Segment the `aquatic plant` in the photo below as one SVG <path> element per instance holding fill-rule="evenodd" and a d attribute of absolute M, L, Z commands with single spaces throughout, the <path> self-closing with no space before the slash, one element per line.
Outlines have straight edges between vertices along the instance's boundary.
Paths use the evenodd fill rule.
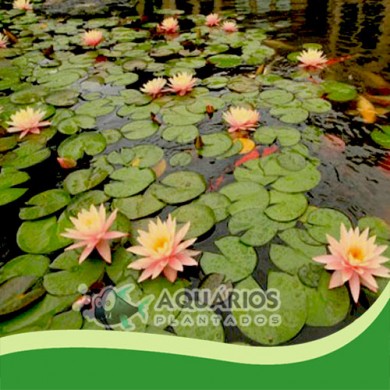
<path fill-rule="evenodd" d="M 176 18 L 170 17 L 167 18 L 166 17 L 158 27 L 158 30 L 163 33 L 168 34 L 174 34 L 178 32 L 179 30 L 179 24 Z"/>
<path fill-rule="evenodd" d="M 30 2 L 30 0 L 14 0 L 13 4 L 13 8 L 16 9 L 28 11 L 33 9 L 33 5 Z"/>
<path fill-rule="evenodd" d="M 137 281 L 141 282 L 149 278 L 155 279 L 162 273 L 170 282 L 174 282 L 177 278 L 177 273 L 184 270 L 184 266 L 193 266 L 198 265 L 197 261 L 192 257 L 199 255 L 201 252 L 187 249 L 196 241 L 196 238 L 183 241 L 190 227 L 189 221 L 176 233 L 176 219 L 169 215 L 167 220 L 163 223 L 158 217 L 156 222 L 150 221 L 148 227 L 148 231 L 139 230 L 137 240 L 140 245 L 131 247 L 126 250 L 143 257 L 131 263 L 128 267 L 137 270 L 144 270 Z"/>
<path fill-rule="evenodd" d="M 240 130 L 252 130 L 252 131 L 256 130 L 260 117 L 260 113 L 258 111 L 251 109 L 247 109 L 243 107 L 231 107 L 228 111 L 223 114 L 224 119 L 230 126 L 228 130 L 230 132 L 234 132 Z"/>
<path fill-rule="evenodd" d="M 61 233 L 62 236 L 74 240 L 79 241 L 66 248 L 66 250 L 70 250 L 85 247 L 80 255 L 79 262 L 82 263 L 91 253 L 95 249 L 95 247 L 106 263 L 111 263 L 111 252 L 109 244 L 110 240 L 127 236 L 127 233 L 116 231 L 109 231 L 117 216 L 117 210 L 114 210 L 107 219 L 105 206 L 101 204 L 98 210 L 94 205 L 91 205 L 89 209 L 82 209 L 77 215 L 77 217 L 69 217 L 75 228 L 67 228 L 65 233 Z"/>
<path fill-rule="evenodd" d="M 390 278 L 390 269 L 382 265 L 390 260 L 390 259 L 382 255 L 388 247 L 385 245 L 375 245 L 376 236 L 369 237 L 369 229 L 365 229 L 361 234 L 359 228 L 347 230 L 342 223 L 340 230 L 340 241 L 337 241 L 334 237 L 327 235 L 329 246 L 330 255 L 315 256 L 313 260 L 325 265 L 325 269 L 334 271 L 330 280 L 329 287 L 330 289 L 341 286 L 348 281 L 352 296 L 354 301 L 358 302 L 360 291 L 360 284 L 375 292 L 379 288 L 374 277 L 378 276 L 386 278 Z"/>
<path fill-rule="evenodd" d="M 303 50 L 297 58 L 300 63 L 299 66 L 306 69 L 311 70 L 323 69 L 326 66 L 327 60 L 326 56 L 324 55 L 323 51 L 316 49 L 308 48 L 310 49 L 304 50 Z"/>
<path fill-rule="evenodd" d="M 205 25 L 209 27 L 213 27 L 218 26 L 221 20 L 218 14 L 216 13 L 212 13 L 206 16 L 206 18 Z"/>
<path fill-rule="evenodd" d="M 0 49 L 6 48 L 8 43 L 8 39 L 4 34 L 0 33 Z"/>
<path fill-rule="evenodd" d="M 224 21 L 222 25 L 222 30 L 228 33 L 238 32 L 238 28 L 237 25 L 235 21 Z"/>
<path fill-rule="evenodd" d="M 166 80 L 161 77 L 157 77 L 157 78 L 151 80 L 146 83 L 142 86 L 140 90 L 145 93 L 152 96 L 154 98 L 158 97 L 159 96 L 163 93 L 163 89 L 166 84 Z"/>
<path fill-rule="evenodd" d="M 168 91 L 170 91 L 174 92 L 180 96 L 183 96 L 192 90 L 197 81 L 197 79 L 195 78 L 190 74 L 186 72 L 181 72 L 179 73 L 174 75 L 167 81 L 169 81 L 169 85 Z"/>
<path fill-rule="evenodd" d="M 82 36 L 82 43 L 86 46 L 90 46 L 95 47 L 99 45 L 104 39 L 103 34 L 100 30 L 88 30 L 90 31 L 85 31 L 83 35 Z"/>
<path fill-rule="evenodd" d="M 20 133 L 20 139 L 21 139 L 30 133 L 35 134 L 39 134 L 42 127 L 50 126 L 51 122 L 49 121 L 41 121 L 45 116 L 45 112 L 40 110 L 36 110 L 32 107 L 28 107 L 18 111 L 10 117 L 10 121 L 8 123 L 9 127 L 7 129 L 8 133 Z"/>

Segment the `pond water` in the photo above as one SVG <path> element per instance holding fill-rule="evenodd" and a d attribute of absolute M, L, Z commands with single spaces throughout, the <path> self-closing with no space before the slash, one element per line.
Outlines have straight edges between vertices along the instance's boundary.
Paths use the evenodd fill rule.
<path fill-rule="evenodd" d="M 188 217 L 198 231 L 195 247 L 217 262 L 211 253 L 225 254 L 226 265 L 214 266 L 202 256 L 201 267 L 187 267 L 178 278 L 193 287 L 221 284 L 217 275 L 228 275 L 236 289 L 256 285 L 264 289 L 271 284 L 285 290 L 284 294 L 296 294 L 299 302 L 313 301 L 311 309 L 283 309 L 293 316 L 292 325 L 275 336 L 272 331 L 244 330 L 236 326 L 220 327 L 205 334 L 173 326 L 164 329 L 182 336 L 251 344 L 294 344 L 318 339 L 345 327 L 364 313 L 377 298 L 375 294 L 363 288 L 358 304 L 354 304 L 344 288 L 331 297 L 325 287 L 326 273 L 313 268 L 307 253 L 325 254 L 325 230 L 337 234 L 341 222 L 371 227 L 384 245 L 390 241 L 389 179 L 390 175 L 389 136 L 382 134 L 387 125 L 390 88 L 390 2 L 373 0 L 181 1 L 139 1 L 131 8 L 127 2 L 82 1 L 34 2 L 35 14 L 11 11 L 8 1 L 0 12 L 2 27 L 19 38 L 0 54 L 2 124 L 0 166 L 28 173 L 29 180 L 26 193 L 1 207 L 0 244 L 0 288 L 9 295 L 0 305 L 0 334 L 46 329 L 97 327 L 69 309 L 79 295 L 77 287 L 87 283 L 89 295 L 99 293 L 104 286 L 134 282 L 137 274 L 123 271 L 130 260 L 123 253 L 129 242 L 116 243 L 113 267 L 104 269 L 97 254 L 87 267 L 77 266 L 77 253 L 63 261 L 64 265 L 30 273 L 17 266 L 6 268 L 17 256 L 44 256 L 60 264 L 62 250 L 69 242 L 60 242 L 59 233 L 69 226 L 69 217 L 92 202 L 118 207 L 124 215 L 117 226 L 127 229 L 130 218 L 133 246 L 137 227 L 145 228 L 145 217 L 166 216 L 173 211 L 183 223 Z M 260 128 L 253 134 L 239 134 L 240 139 L 254 139 L 261 163 L 254 167 L 255 158 L 245 164 L 236 162 L 246 153 L 232 152 L 234 142 L 228 137 L 222 115 L 232 104 L 253 107 L 260 112 Z M 6 122 L 15 110 L 35 103 L 47 110 L 53 125 L 39 136 L 27 135 L 26 152 L 6 132 Z M 184 70 L 192 72 L 200 81 L 195 90 L 185 97 L 161 97 L 152 102 L 137 92 L 153 75 L 167 77 Z M 161 184 L 168 175 L 189 170 L 203 176 L 205 185 L 195 196 L 176 201 L 174 191 L 184 191 L 180 186 L 167 196 L 162 195 Z M 292 54 L 301 51 L 305 44 L 317 44 L 334 63 L 319 73 L 300 73 Z M 18 218 L 20 211 L 32 196 L 51 189 L 65 190 L 65 204 L 51 212 L 38 203 L 38 217 Z M 224 19 L 235 19 L 242 35 L 211 32 L 205 29 L 201 15 L 218 12 Z M 115 173 L 123 166 L 141 170 L 142 179 L 133 172 L 123 181 L 142 180 L 153 168 L 155 177 L 136 191 L 120 188 Z M 162 21 L 164 14 L 178 16 L 181 35 L 168 37 L 156 33 L 156 24 Z M 94 28 L 104 31 L 106 39 L 96 50 L 80 46 L 80 37 L 84 30 Z M 234 271 L 229 268 L 229 252 L 219 251 L 215 243 L 226 235 L 241 237 L 230 254 L 240 259 Z M 248 182 L 256 187 L 256 197 L 268 197 L 264 208 L 244 196 L 250 188 L 232 194 L 234 185 Z M 375 121 L 367 121 L 358 109 L 361 95 L 375 103 Z M 140 296 L 161 291 L 167 285 L 159 276 L 156 283 L 137 284 Z M 19 287 L 10 286 L 10 280 L 36 275 L 33 282 L 20 279 L 22 293 L 30 294 L 24 303 L 11 301 Z M 150 211 L 145 213 L 123 201 L 139 193 Z M 83 177 L 68 178 L 80 169 L 90 169 L 97 178 L 95 186 Z M 74 158 L 78 165 L 70 170 L 59 168 L 57 156 Z M 295 191 L 280 182 L 295 172 L 294 183 L 302 181 Z M 226 197 L 237 206 L 234 212 L 220 201 Z M 244 264 L 252 255 L 255 250 L 257 259 L 253 267 Z M 274 183 L 279 183 L 274 200 L 268 205 Z M 219 200 L 199 197 L 202 193 L 219 195 Z M 207 219 L 214 208 L 219 210 L 220 216 Z M 264 236 L 266 229 L 277 229 L 267 240 Z M 271 281 L 269 274 L 281 275 L 282 281 Z M 86 133 L 94 136 L 83 141 L 76 135 Z M 80 196 L 90 193 L 90 201 L 79 202 Z M 299 212 L 300 197 L 309 203 Z M 199 177 L 184 180 L 189 188 Z M 164 332 L 148 324 L 146 331 Z M 173 127 L 182 127 L 183 140 Z M 44 150 L 48 152 L 46 158 L 35 157 Z M 148 201 L 147 194 L 152 194 L 157 205 Z M 148 145 L 149 149 L 131 149 L 138 145 Z M 191 212 L 178 208 L 191 204 Z M 318 182 L 312 169 L 321 173 Z M 280 207 L 271 214 L 272 203 Z M 45 245 L 33 243 L 37 241 L 50 240 Z M 69 91 L 58 97 L 55 91 Z M 138 129 L 131 129 L 131 123 L 138 123 Z M 264 224 L 264 231 L 259 232 L 258 224 Z M 340 98 L 341 89 L 349 96 Z M 325 303 L 318 303 L 317 292 Z M 214 106 L 208 114 L 205 106 Z M 294 261 L 303 263 L 299 270 Z M 381 280 L 380 292 L 386 281 Z"/>

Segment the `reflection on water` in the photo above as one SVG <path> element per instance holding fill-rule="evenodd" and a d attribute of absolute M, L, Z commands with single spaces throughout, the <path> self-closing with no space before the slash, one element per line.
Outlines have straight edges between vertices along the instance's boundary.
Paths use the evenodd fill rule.
<path fill-rule="evenodd" d="M 347 54 L 360 54 L 357 63 L 374 72 L 387 74 L 390 78 L 390 0 L 243 0 L 155 0 L 155 7 L 165 9 L 181 9 L 187 14 L 207 14 L 211 12 L 232 11 L 232 16 L 243 16 L 243 25 L 254 26 L 269 25 L 277 30 L 279 37 L 294 41 L 321 41 L 325 46 L 329 57 L 336 57 Z M 145 14 L 145 4 L 150 5 L 150 0 L 140 0 L 137 6 L 138 14 Z"/>

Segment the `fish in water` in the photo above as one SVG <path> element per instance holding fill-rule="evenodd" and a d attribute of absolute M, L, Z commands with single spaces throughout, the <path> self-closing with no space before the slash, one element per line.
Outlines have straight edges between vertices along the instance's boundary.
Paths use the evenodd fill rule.
<path fill-rule="evenodd" d="M 136 316 L 140 317 L 142 322 L 146 323 L 148 317 L 148 313 L 147 309 L 154 297 L 150 295 L 143 298 L 137 302 L 133 302 L 130 296 L 130 292 L 136 287 L 133 284 L 123 286 L 119 289 L 111 286 L 106 287 L 98 294 L 92 296 L 91 308 L 83 312 L 84 317 L 107 329 L 112 329 L 115 327 L 122 327 L 122 329 L 130 331 L 135 329 L 134 320 Z"/>

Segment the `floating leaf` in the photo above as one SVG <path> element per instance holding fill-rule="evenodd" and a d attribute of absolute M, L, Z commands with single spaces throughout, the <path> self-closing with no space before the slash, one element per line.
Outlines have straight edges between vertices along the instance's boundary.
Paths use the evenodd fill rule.
<path fill-rule="evenodd" d="M 73 310 L 62 313 L 58 314 L 54 316 L 50 325 L 50 330 L 72 330 L 81 329 L 83 322 L 83 318 L 81 313 Z"/>
<path fill-rule="evenodd" d="M 49 218 L 31 222 L 29 221 L 22 223 L 17 232 L 17 244 L 25 253 L 42 254 L 48 254 L 64 247 L 69 244 L 69 240 L 61 237 L 58 233 L 61 233 L 60 226 L 58 223 L 57 218 L 53 216 Z"/>
<path fill-rule="evenodd" d="M 27 188 L 10 188 L 12 187 L 25 182 L 31 178 L 27 173 L 18 171 L 12 168 L 3 168 L 0 174 L 0 206 L 10 203 L 22 196 L 27 190 Z"/>
<path fill-rule="evenodd" d="M 350 300 L 347 288 L 343 286 L 333 289 L 329 289 L 330 274 L 323 272 L 320 279 L 318 287 L 316 289 L 308 288 L 306 290 L 308 308 L 306 324 L 310 326 L 333 326 L 341 322 L 348 314 L 350 306 Z"/>
<path fill-rule="evenodd" d="M 202 136 L 203 145 L 199 152 L 202 156 L 207 157 L 213 157 L 221 155 L 229 150 L 232 145 L 232 139 L 226 133 L 220 132 L 219 133 L 207 134 Z"/>
<path fill-rule="evenodd" d="M 65 90 L 55 91 L 49 94 L 45 99 L 46 103 L 53 105 L 57 107 L 66 107 L 75 105 L 78 101 L 79 92 L 76 91 L 76 90 L 69 89 Z"/>
<path fill-rule="evenodd" d="M 38 255 L 33 255 L 30 254 L 26 255 L 22 255 L 15 258 L 6 263 L 0 270 L 0 284 L 4 282 L 9 279 L 13 278 L 17 276 L 30 276 L 41 277 L 45 274 L 48 269 L 50 261 L 46 256 Z"/>
<path fill-rule="evenodd" d="M 185 223 L 190 222 L 190 228 L 186 236 L 187 239 L 198 237 L 204 234 L 210 230 L 214 226 L 215 222 L 215 218 L 213 210 L 209 207 L 205 205 L 197 203 L 182 206 L 172 212 L 172 217 L 176 218 L 177 222 L 185 224 Z"/>
<path fill-rule="evenodd" d="M 307 314 L 306 305 L 306 298 L 305 291 L 298 279 L 283 273 L 271 272 L 268 276 L 268 281 L 267 288 L 279 290 L 280 304 L 280 309 L 271 311 L 250 309 L 249 311 L 237 310 L 233 310 L 233 314 L 238 324 L 239 329 L 248 337 L 253 340 L 265 345 L 279 345 L 291 339 L 299 333 L 305 323 Z M 235 288 L 237 291 L 243 290 L 257 291 L 262 290 L 253 278 L 249 277 L 238 284 Z M 243 315 L 249 315 L 251 322 L 243 325 L 239 318 Z M 264 316 L 266 323 L 262 323 L 260 327 L 255 320 L 258 315 Z"/>
<path fill-rule="evenodd" d="M 190 153 L 186 152 L 180 152 L 175 154 L 170 158 L 169 162 L 172 167 L 179 166 L 185 166 L 190 164 L 192 160 L 192 157 Z"/>
<path fill-rule="evenodd" d="M 176 204 L 185 202 L 195 198 L 201 194 L 206 190 L 206 183 L 202 175 L 191 171 L 181 171 L 172 173 L 165 177 L 161 182 L 161 184 L 154 185 L 151 189 L 152 193 L 158 198 L 168 204 Z"/>
<path fill-rule="evenodd" d="M 36 195 L 29 199 L 26 203 L 29 207 L 21 208 L 19 216 L 22 220 L 28 220 L 37 219 L 42 217 L 47 216 L 63 208 L 69 203 L 71 199 L 68 193 L 62 190 L 58 189 L 54 189 L 52 190 L 48 190 Z"/>
<path fill-rule="evenodd" d="M 95 187 L 105 180 L 109 173 L 107 170 L 99 168 L 90 168 L 76 171 L 71 173 L 65 178 L 64 183 L 64 187 L 70 194 L 75 195 L 86 191 L 91 189 Z"/>
<path fill-rule="evenodd" d="M 159 128 L 157 124 L 152 121 L 148 120 L 138 120 L 127 124 L 121 128 L 121 131 L 125 137 L 130 140 L 136 140 L 146 138 L 151 136 L 157 132 Z"/>
<path fill-rule="evenodd" d="M 146 188 L 155 180 L 155 176 L 152 170 L 148 169 L 142 169 L 134 167 L 129 167 L 125 168 L 122 168 L 115 171 L 109 177 L 114 180 L 104 186 L 104 190 L 106 194 L 113 197 L 122 198 L 131 196 L 136 194 L 140 192 Z"/>
<path fill-rule="evenodd" d="M 327 94 L 327 98 L 334 101 L 339 102 L 345 102 L 353 100 L 357 97 L 357 92 L 355 87 L 351 85 L 331 80 L 323 82 L 322 86 Z"/>
<path fill-rule="evenodd" d="M 186 125 L 182 126 L 170 126 L 163 130 L 162 137 L 167 141 L 174 141 L 183 144 L 191 142 L 196 138 L 199 134 L 197 127 L 192 125 Z"/>
<path fill-rule="evenodd" d="M 219 222 L 225 219 L 229 216 L 228 209 L 231 203 L 228 197 L 222 194 L 214 192 L 216 193 L 211 193 L 203 194 L 196 202 L 207 206 L 213 210 L 216 222 Z"/>
<path fill-rule="evenodd" d="M 303 122 L 307 119 L 309 114 L 307 110 L 302 108 L 285 108 L 282 107 L 278 108 L 274 108 L 270 110 L 271 115 L 278 117 L 280 121 L 291 124 L 298 124 Z"/>
<path fill-rule="evenodd" d="M 255 250 L 251 247 L 241 243 L 239 237 L 229 236 L 216 240 L 215 243 L 221 254 L 209 252 L 203 252 L 200 263 L 205 274 L 218 273 L 225 275 L 225 279 L 234 282 L 241 280 L 250 275 L 256 266 L 257 262 L 257 256 Z"/>
<path fill-rule="evenodd" d="M 241 65 L 242 61 L 241 57 L 238 56 L 233 54 L 218 54 L 208 58 L 208 61 L 215 65 L 216 67 L 221 68 L 229 68 L 236 67 L 240 65 Z"/>
<path fill-rule="evenodd" d="M 291 221 L 296 219 L 303 215 L 307 208 L 308 204 L 306 197 L 302 194 L 290 194 L 272 190 L 270 193 L 270 206 L 265 210 L 265 214 L 270 218 L 276 221 L 283 222 Z"/>
<path fill-rule="evenodd" d="M 275 90 L 270 90 L 264 91 L 260 93 L 259 98 L 271 106 L 283 106 L 288 103 L 292 101 L 294 99 L 294 95 L 291 93 L 284 90 L 274 89 Z"/>

